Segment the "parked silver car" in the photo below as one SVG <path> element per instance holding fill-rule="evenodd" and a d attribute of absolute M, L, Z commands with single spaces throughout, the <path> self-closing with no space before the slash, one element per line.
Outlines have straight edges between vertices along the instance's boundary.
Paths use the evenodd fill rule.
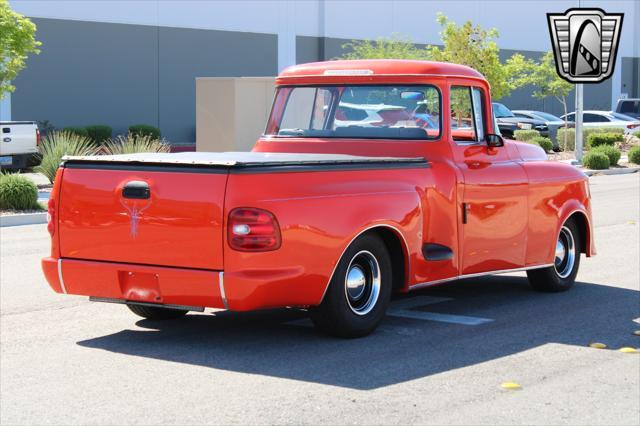
<path fill-rule="evenodd" d="M 630 116 L 612 111 L 600 111 L 591 110 L 583 112 L 583 126 L 586 128 L 607 127 L 624 129 L 625 135 L 640 130 L 640 121 Z M 575 111 L 566 115 L 569 121 L 575 121 Z"/>
<path fill-rule="evenodd" d="M 565 125 L 565 121 L 561 118 L 549 113 L 540 111 L 530 110 L 513 110 L 513 112 L 516 117 L 536 119 L 544 121 L 548 128 L 549 132 L 549 138 L 554 142 L 554 148 L 558 148 L 557 135 L 557 130 Z M 567 126 L 571 128 L 575 127 L 575 123 L 568 121 Z"/>

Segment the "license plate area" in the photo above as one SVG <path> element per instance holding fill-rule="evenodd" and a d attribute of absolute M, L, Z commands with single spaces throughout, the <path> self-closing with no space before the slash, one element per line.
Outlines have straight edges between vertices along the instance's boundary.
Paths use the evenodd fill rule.
<path fill-rule="evenodd" d="M 159 275 L 155 273 L 148 273 L 136 271 L 118 271 L 118 277 L 119 285 L 124 299 L 132 301 L 155 303 L 163 303 L 163 299 L 160 288 Z"/>
<path fill-rule="evenodd" d="M 13 163 L 13 157 L 11 156 L 0 156 L 0 165 L 12 165 Z"/>

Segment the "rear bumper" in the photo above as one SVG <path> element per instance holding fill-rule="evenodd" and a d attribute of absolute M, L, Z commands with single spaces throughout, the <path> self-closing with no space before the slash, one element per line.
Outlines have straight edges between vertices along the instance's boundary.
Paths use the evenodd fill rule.
<path fill-rule="evenodd" d="M 52 289 L 59 293 L 89 296 L 100 298 L 159 304 L 219 308 L 226 308 L 221 272 L 205 270 L 127 264 L 121 263 L 77 260 L 69 259 L 58 259 L 49 257 L 42 260 L 44 274 Z"/>
<path fill-rule="evenodd" d="M 30 164 L 30 160 L 36 153 L 23 153 L 21 154 L 4 154 L 0 155 L 0 156 L 5 157 L 12 157 L 12 164 L 3 164 L 2 167 L 4 169 L 21 169 L 25 168 Z"/>
<path fill-rule="evenodd" d="M 42 267 L 46 278 L 54 292 L 76 295 L 81 295 L 116 303 L 136 302 L 193 307 L 207 307 L 243 311 L 290 306 L 305 306 L 316 305 L 321 302 L 328 280 L 321 276 L 307 274 L 302 266 L 264 270 L 250 270 L 224 273 L 220 271 L 154 266 L 98 261 L 91 261 L 49 257 L 42 259 Z"/>

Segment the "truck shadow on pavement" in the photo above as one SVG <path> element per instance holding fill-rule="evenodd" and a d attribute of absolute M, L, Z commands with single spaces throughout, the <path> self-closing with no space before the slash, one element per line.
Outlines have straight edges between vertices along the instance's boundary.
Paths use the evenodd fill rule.
<path fill-rule="evenodd" d="M 246 313 L 218 312 L 211 314 L 191 314 L 180 320 L 165 322 L 141 320 L 136 323 L 138 328 L 78 342 L 80 346 L 123 354 L 238 372 L 270 376 L 365 390 L 378 388 L 496 359 L 551 343 L 585 346 L 594 341 L 604 342 L 612 348 L 624 346 L 639 346 L 640 339 L 631 333 L 639 327 L 630 320 L 639 317 L 640 291 L 580 282 L 568 292 L 555 294 L 538 293 L 530 290 L 526 278 L 514 276 L 494 276 L 466 280 L 413 293 L 408 296 L 446 297 L 452 299 L 413 309 L 454 315 L 477 316 L 494 320 L 480 325 L 466 325 L 388 316 L 376 332 L 365 338 L 347 340 L 328 337 L 296 321 L 307 316 L 303 311 L 285 309 Z"/>

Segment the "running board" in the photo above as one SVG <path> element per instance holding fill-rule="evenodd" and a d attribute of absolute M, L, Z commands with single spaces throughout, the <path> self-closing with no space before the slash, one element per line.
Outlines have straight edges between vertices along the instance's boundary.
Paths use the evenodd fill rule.
<path fill-rule="evenodd" d="M 106 298 L 90 296 L 89 300 L 93 302 L 113 303 L 118 304 L 133 305 L 150 307 L 154 307 L 178 310 L 195 311 L 200 312 L 204 312 L 205 308 L 201 307 L 179 305 L 169 304 L 162 304 L 143 302 L 133 301 L 122 299 L 110 298 Z"/>

